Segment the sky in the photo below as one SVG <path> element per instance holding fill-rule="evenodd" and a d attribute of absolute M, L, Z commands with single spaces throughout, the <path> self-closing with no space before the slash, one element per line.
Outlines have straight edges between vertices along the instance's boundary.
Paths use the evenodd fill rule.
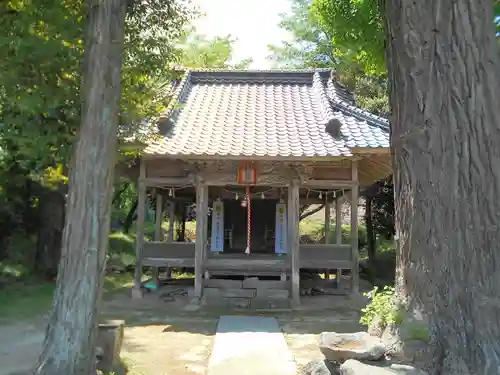
<path fill-rule="evenodd" d="M 287 13 L 290 9 L 290 0 L 195 0 L 194 2 L 205 16 L 197 21 L 195 25 L 198 33 L 210 36 L 225 36 L 229 34 L 238 41 L 234 44 L 233 60 L 238 61 L 250 57 L 254 60 L 249 68 L 256 69 L 267 69 L 272 67 L 270 62 L 265 59 L 268 54 L 267 44 L 279 44 L 288 37 L 287 33 L 279 28 L 278 24 L 280 20 L 279 13 Z"/>

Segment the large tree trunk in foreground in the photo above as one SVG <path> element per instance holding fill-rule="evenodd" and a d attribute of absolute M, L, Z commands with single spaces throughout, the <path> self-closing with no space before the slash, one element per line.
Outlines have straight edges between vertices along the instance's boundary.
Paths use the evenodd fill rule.
<path fill-rule="evenodd" d="M 498 111 L 500 94 L 499 54 L 495 38 L 491 0 L 386 0 L 385 9 L 390 96 L 392 110 L 391 137 L 395 169 L 394 180 L 397 228 L 400 245 L 398 288 L 409 297 L 410 304 L 423 309 L 430 319 L 436 350 L 431 366 L 431 374 L 500 374 L 500 267 L 500 131 Z"/>
<path fill-rule="evenodd" d="M 47 332 L 43 349 L 34 373 L 48 375 L 89 375 L 95 372 L 94 340 L 105 267 L 105 259 L 108 243 L 113 177 L 117 148 L 116 136 L 120 94 L 120 81 L 126 0 L 89 0 L 87 4 L 87 26 L 84 74 L 82 94 L 82 120 L 79 140 L 75 148 L 71 172 L 65 224 L 62 243 L 62 253 L 54 298 L 54 310 Z"/>

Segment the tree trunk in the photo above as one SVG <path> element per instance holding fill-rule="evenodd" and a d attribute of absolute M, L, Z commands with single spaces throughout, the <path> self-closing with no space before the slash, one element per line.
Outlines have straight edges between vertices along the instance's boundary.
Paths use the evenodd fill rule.
<path fill-rule="evenodd" d="M 133 203 L 127 215 L 123 225 L 123 229 L 125 234 L 128 234 L 130 230 L 136 214 L 138 203 L 138 199 L 136 198 Z"/>
<path fill-rule="evenodd" d="M 94 345 L 100 298 L 101 297 L 109 230 L 114 167 L 117 149 L 117 123 L 121 90 L 120 83 L 126 0 L 90 0 L 86 2 L 87 25 L 82 93 L 82 118 L 79 139 L 75 148 L 70 175 L 66 217 L 62 243 L 62 254 L 54 297 L 52 318 L 49 324 L 42 351 L 35 370 L 35 374 L 54 375 L 89 375 L 95 373 L 95 362 Z"/>
<path fill-rule="evenodd" d="M 373 228 L 372 215 L 372 197 L 368 195 L 365 199 L 365 219 L 367 238 L 367 246 L 368 260 L 370 267 L 372 271 L 375 266 L 376 256 L 376 248 L 375 237 Z"/>
<path fill-rule="evenodd" d="M 309 217 L 325 208 L 325 204 L 320 204 L 322 205 L 318 205 L 317 207 L 310 211 L 307 211 L 307 210 L 310 206 L 311 205 L 306 205 L 301 207 L 299 212 L 300 212 L 299 222 Z"/>
<path fill-rule="evenodd" d="M 495 35 L 492 0 L 385 0 L 386 50 L 390 82 L 391 124 L 391 146 L 393 150 L 396 228 L 399 245 L 397 280 L 398 291 L 409 298 L 410 304 L 423 310 L 429 318 L 437 349 L 430 365 L 431 374 L 500 374 L 500 319 L 499 315 L 500 255 L 500 199 L 500 129 L 498 123 L 498 99 L 500 95 L 499 55 Z"/>
<path fill-rule="evenodd" d="M 128 189 L 129 185 L 129 183 L 123 183 L 120 187 L 119 189 L 116 189 L 113 197 L 112 202 L 113 205 L 118 202 L 118 201 L 121 197 L 122 194 Z"/>

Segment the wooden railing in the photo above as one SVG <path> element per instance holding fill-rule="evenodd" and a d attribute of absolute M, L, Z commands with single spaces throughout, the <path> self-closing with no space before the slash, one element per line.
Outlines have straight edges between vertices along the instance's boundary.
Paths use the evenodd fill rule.
<path fill-rule="evenodd" d="M 319 244 L 300 244 L 299 268 L 322 269 L 349 269 L 353 267 L 351 245 Z M 144 266 L 194 267 L 195 249 L 195 244 L 176 242 L 171 243 L 151 241 L 152 242 L 144 242 L 141 254 L 141 261 Z M 214 269 L 238 269 L 247 268 L 251 270 L 268 270 L 276 271 L 290 269 L 289 256 L 277 256 L 273 254 L 223 254 L 215 255 L 208 253 L 204 263 L 207 268 Z"/>
<path fill-rule="evenodd" d="M 164 242 L 150 241 L 152 242 L 144 242 L 141 252 L 141 263 L 145 266 L 152 266 L 161 267 L 165 266 L 172 267 L 194 267 L 195 249 L 195 244 L 193 243 L 174 242 L 170 243 Z"/>
<path fill-rule="evenodd" d="M 300 268 L 323 269 L 335 269 L 339 268 L 344 269 L 348 269 L 352 268 L 352 251 L 350 245 L 326 244 L 300 244 L 300 254 L 299 256 Z"/>

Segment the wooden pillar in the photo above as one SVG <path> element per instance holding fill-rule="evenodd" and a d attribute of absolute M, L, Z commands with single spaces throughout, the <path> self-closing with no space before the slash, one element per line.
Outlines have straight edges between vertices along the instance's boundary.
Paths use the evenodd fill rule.
<path fill-rule="evenodd" d="M 325 242 L 323 243 L 327 244 L 329 243 L 330 225 L 330 219 L 331 205 L 329 201 L 326 201 L 324 211 L 325 209 L 324 226 Z"/>
<path fill-rule="evenodd" d="M 324 210 L 325 210 L 324 223 L 324 243 L 327 244 L 329 243 L 330 229 L 330 223 L 331 205 L 330 201 L 326 200 Z M 328 280 L 330 279 L 330 270 L 326 268 L 325 273 L 325 279 Z"/>
<path fill-rule="evenodd" d="M 159 189 L 156 189 L 156 196 L 155 219 L 155 231 L 154 240 L 160 242 L 158 241 L 163 241 L 162 231 L 163 207 L 163 197 L 160 193 Z M 158 267 L 153 267 L 153 279 L 158 289 L 160 285 L 159 278 L 159 271 Z"/>
<path fill-rule="evenodd" d="M 163 215 L 163 196 L 159 193 L 159 189 L 156 189 L 156 193 L 155 224 L 155 241 L 163 241 L 162 230 L 162 225 L 161 227 Z"/>
<path fill-rule="evenodd" d="M 343 197 L 338 197 L 335 202 L 336 226 L 335 228 L 336 232 L 336 244 L 342 244 L 342 203 Z"/>
<path fill-rule="evenodd" d="M 206 240 L 208 213 L 208 188 L 201 178 L 197 178 L 196 185 L 196 232 L 195 255 L 195 280 L 194 293 L 195 297 L 200 298 L 202 297 L 203 287 L 203 264 L 206 248 Z"/>
<path fill-rule="evenodd" d="M 291 258 L 291 281 L 292 285 L 291 287 L 292 303 L 296 306 L 300 304 L 300 275 L 299 262 L 300 258 L 299 229 L 299 181 L 295 179 L 290 182 L 288 189 L 288 205 L 287 209 L 288 233 L 288 247 Z"/>
<path fill-rule="evenodd" d="M 174 234 L 174 230 L 175 216 L 174 218 L 175 210 L 175 202 L 169 200 L 168 205 L 168 210 L 169 226 L 167 234 L 167 240 L 168 244 L 173 242 Z M 169 267 L 166 268 L 165 276 L 168 280 L 172 278 L 172 269 Z"/>
<path fill-rule="evenodd" d="M 359 261 L 358 238 L 358 209 L 359 191 L 358 178 L 357 161 L 353 161 L 352 166 L 352 178 L 354 185 L 351 191 L 351 233 L 352 261 L 353 265 L 352 272 L 352 276 L 351 291 L 354 295 L 359 293 Z"/>
<path fill-rule="evenodd" d="M 344 198 L 340 197 L 336 199 L 335 203 L 336 227 L 335 225 L 336 237 L 336 244 L 342 244 L 342 202 Z M 342 269 L 337 269 L 336 272 L 336 280 L 337 288 L 340 288 L 340 284 L 342 277 Z"/>
<path fill-rule="evenodd" d="M 135 243 L 136 260 L 133 289 L 132 290 L 132 298 L 142 298 L 141 282 L 142 274 L 142 269 L 141 252 L 144 241 L 144 225 L 146 205 L 146 186 L 144 181 L 145 175 L 145 165 L 143 160 L 141 158 L 140 165 L 140 173 L 137 190 L 138 196 L 136 231 L 136 245 Z"/>
<path fill-rule="evenodd" d="M 180 238 L 178 238 L 178 241 L 185 242 L 185 238 L 186 222 L 187 209 L 185 205 L 183 205 L 182 208 L 181 228 L 180 231 Z"/>
<path fill-rule="evenodd" d="M 169 203 L 169 209 L 168 213 L 169 221 L 169 228 L 167 242 L 172 243 L 170 242 L 174 242 L 175 218 L 175 202 L 171 201 Z"/>

